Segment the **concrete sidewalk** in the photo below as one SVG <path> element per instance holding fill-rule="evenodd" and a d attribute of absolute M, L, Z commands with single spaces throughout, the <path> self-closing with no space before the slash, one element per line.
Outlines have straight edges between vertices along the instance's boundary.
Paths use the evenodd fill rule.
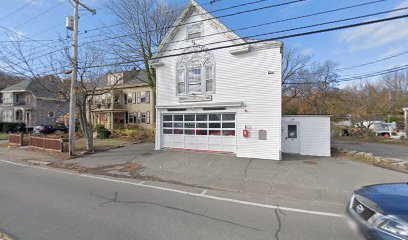
<path fill-rule="evenodd" d="M 152 144 L 127 145 L 123 148 L 108 151 L 77 159 L 67 161 L 63 163 L 75 164 L 88 168 L 103 168 L 105 173 L 130 177 L 137 175 L 119 171 L 121 164 L 132 163 L 142 167 L 135 169 L 138 177 L 145 177 L 159 182 L 198 187 L 211 190 L 220 191 L 228 197 L 232 197 L 243 194 L 249 198 L 261 199 L 274 204 L 290 206 L 300 203 L 313 209 L 330 210 L 335 209 L 339 211 L 343 210 L 354 189 L 365 185 L 388 182 L 407 181 L 407 175 L 405 174 L 361 163 L 333 158 L 297 156 L 286 155 L 284 161 L 276 161 L 255 159 L 239 158 L 232 155 L 203 153 L 170 150 L 164 151 L 154 151 Z M 315 205 L 318 200 L 319 206 Z"/>

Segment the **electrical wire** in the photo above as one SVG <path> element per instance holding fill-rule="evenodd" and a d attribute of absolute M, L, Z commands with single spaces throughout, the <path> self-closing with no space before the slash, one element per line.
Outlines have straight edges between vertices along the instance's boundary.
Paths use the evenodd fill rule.
<path fill-rule="evenodd" d="M 254 41 L 235 44 L 205 49 L 187 52 L 183 53 L 173 54 L 155 57 L 148 59 L 150 61 L 166 58 L 175 57 L 197 53 L 206 52 L 216 50 L 226 49 L 235 47 L 252 45 L 256 44 L 269 42 L 286 39 L 305 36 L 335 31 L 363 26 L 385 22 L 393 21 L 400 19 L 408 18 L 408 13 L 403 15 L 396 16 L 385 18 L 379 19 L 363 22 L 346 25 L 339 26 L 330 28 L 322 29 L 306 32 L 299 33 L 277 37 L 270 38 L 259 40 L 254 40 Z M 143 59 L 139 60 L 135 60 L 115 63 L 106 64 L 95 66 L 87 66 L 87 68 L 95 68 L 102 67 L 119 65 L 123 64 L 134 63 L 144 61 Z"/>
<path fill-rule="evenodd" d="M 242 38 L 240 37 L 221 41 L 213 42 L 205 44 L 206 47 L 217 44 L 230 42 L 239 40 L 244 39 L 251 39 L 263 36 L 292 31 L 305 29 L 320 26 L 347 21 L 370 17 L 400 11 L 408 9 L 408 6 L 403 8 L 394 9 L 392 10 L 379 12 L 353 17 L 342 19 L 331 21 L 320 23 L 309 25 L 283 30 L 264 33 L 248 36 Z M 167 49 L 165 50 L 160 52 L 160 53 L 176 51 L 183 50 L 186 48 L 182 47 L 180 48 Z M 152 53 L 155 54 L 159 52 L 157 52 Z"/>
<path fill-rule="evenodd" d="M 311 14 L 304 15 L 296 17 L 288 18 L 279 20 L 271 21 L 263 23 L 235 29 L 231 30 L 224 31 L 206 35 L 202 36 L 204 37 L 202 38 L 216 35 L 245 30 L 261 27 L 274 24 L 279 23 L 306 18 L 335 12 L 369 5 L 381 2 L 387 1 L 389 0 L 375 0 L 377 1 L 373 1 L 360 4 L 352 5 L 344 7 L 328 10 L 320 12 L 316 12 Z M 129 37 L 139 33 L 131 33 L 133 34 L 129 34 L 111 37 L 92 41 L 93 42 L 105 41 L 115 39 Z M 173 43 L 182 42 L 186 40 L 177 40 L 175 41 L 171 41 L 164 44 L 165 45 L 167 45 Z M 91 37 L 99 36 L 99 33 L 98 35 L 90 36 Z"/>
<path fill-rule="evenodd" d="M 37 15 L 36 15 L 31 18 L 30 18 L 24 22 L 19 24 L 13 28 L 18 28 L 28 23 L 33 20 L 37 19 L 38 17 L 42 16 L 56 8 L 65 3 L 66 2 L 62 1 L 57 4 L 46 10 Z"/>
<path fill-rule="evenodd" d="M 361 64 L 348 67 L 342 68 L 338 68 L 334 70 L 341 71 L 348 70 L 357 68 L 373 64 L 388 60 L 393 58 L 398 57 L 403 55 L 408 54 L 408 51 L 406 51 L 404 52 L 387 57 L 377 60 L 368 62 L 366 63 Z"/>
<path fill-rule="evenodd" d="M 165 30 L 191 24 L 194 24 L 204 22 L 210 20 L 218 19 L 228 17 L 254 12 L 263 10 L 273 8 L 279 7 L 296 3 L 307 1 L 308 0 L 292 0 L 292 1 L 276 4 L 256 8 L 228 14 L 215 17 L 211 15 L 212 10 L 205 13 L 201 13 L 197 15 L 210 15 L 210 17 L 206 19 L 194 21 L 186 23 L 182 23 L 168 27 L 157 29 L 152 29 L 148 30 L 145 32 L 140 32 L 140 34 L 142 33 L 153 32 L 161 30 Z M 114 26 L 124 25 L 124 23 L 119 23 L 115 24 L 109 25 L 103 27 L 92 29 L 87 30 L 87 32 L 91 32 L 92 31 L 101 29 Z"/>
<path fill-rule="evenodd" d="M 1 18 L 0 17 L 0 22 L 8 17 L 21 10 L 28 6 L 33 2 L 36 0 L 30 0 L 32 1 L 28 1 L 27 3 L 20 7 L 14 10 L 8 14 L 7 14 Z"/>

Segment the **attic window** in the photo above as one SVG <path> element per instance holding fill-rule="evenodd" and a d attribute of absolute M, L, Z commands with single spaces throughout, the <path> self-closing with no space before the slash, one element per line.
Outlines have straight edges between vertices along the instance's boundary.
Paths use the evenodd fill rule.
<path fill-rule="evenodd" d="M 187 40 L 192 39 L 198 38 L 202 36 L 202 23 L 198 23 L 194 24 L 187 26 Z"/>

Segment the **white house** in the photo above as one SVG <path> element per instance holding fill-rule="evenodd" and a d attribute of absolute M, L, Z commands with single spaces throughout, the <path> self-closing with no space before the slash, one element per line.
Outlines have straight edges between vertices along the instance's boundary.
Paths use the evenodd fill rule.
<path fill-rule="evenodd" d="M 282 144 L 282 132 L 291 131 L 289 139 L 300 137 L 299 128 L 308 125 L 299 123 L 282 125 L 281 102 L 281 65 L 283 44 L 279 42 L 270 42 L 246 44 L 248 40 L 239 37 L 195 2 L 192 0 L 169 31 L 159 47 L 158 51 L 152 64 L 157 69 L 157 118 L 156 123 L 157 131 L 155 149 L 169 148 L 192 149 L 210 151 L 223 151 L 235 153 L 239 157 L 281 160 Z M 300 143 L 296 141 L 288 141 L 284 146 L 289 146 L 291 142 L 299 145 L 291 148 L 289 152 L 302 153 Z M 326 151 L 323 155 L 331 155 Z M 330 130 L 330 120 L 327 124 Z M 330 133 L 328 133 L 329 141 L 330 146 Z"/>

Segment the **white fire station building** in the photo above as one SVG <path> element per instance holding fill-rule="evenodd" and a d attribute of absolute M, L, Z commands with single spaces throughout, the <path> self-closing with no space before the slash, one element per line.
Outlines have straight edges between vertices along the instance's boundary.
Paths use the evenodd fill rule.
<path fill-rule="evenodd" d="M 156 127 L 157 131 L 155 149 L 170 148 L 231 152 L 241 157 L 282 160 L 282 152 L 322 156 L 330 156 L 330 116 L 281 116 L 281 68 L 283 43 L 279 42 L 268 42 L 248 44 L 249 39 L 242 39 L 195 2 L 191 1 L 162 41 L 153 64 L 157 71 Z"/>

